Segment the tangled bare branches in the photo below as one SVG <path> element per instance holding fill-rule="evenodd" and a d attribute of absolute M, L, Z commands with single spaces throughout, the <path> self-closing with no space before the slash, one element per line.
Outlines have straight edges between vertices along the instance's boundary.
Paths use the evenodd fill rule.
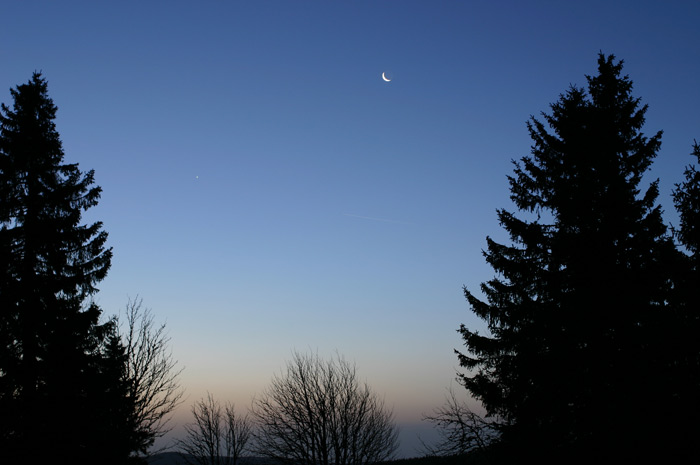
<path fill-rule="evenodd" d="M 185 462 L 190 465 L 236 465 L 247 449 L 252 429 L 249 417 L 236 415 L 234 404 L 226 404 L 223 410 L 220 405 L 209 393 L 207 398 L 199 400 L 192 408 L 192 413 L 194 417 L 194 423 L 185 426 L 186 438 L 177 442 L 182 456 Z"/>
<path fill-rule="evenodd" d="M 286 373 L 274 377 L 270 386 L 254 404 L 253 415 L 258 422 L 256 434 L 255 452 L 281 463 L 301 465 L 363 465 L 375 463 L 391 458 L 397 447 L 397 430 L 393 422 L 393 413 L 385 409 L 382 401 L 375 396 L 367 385 L 358 382 L 355 366 L 338 357 L 327 362 L 314 355 L 302 355 L 296 352 L 287 366 Z"/>
<path fill-rule="evenodd" d="M 436 444 L 432 445 L 423 444 L 427 456 L 446 456 L 459 455 L 478 450 L 484 450 L 499 436 L 497 423 L 486 419 L 471 410 L 464 402 L 459 400 L 453 389 L 449 389 L 445 404 L 441 407 L 435 409 L 431 415 L 426 415 L 423 419 L 434 424 L 439 434 L 439 439 Z"/>
<path fill-rule="evenodd" d="M 133 404 L 135 429 L 142 453 L 146 453 L 157 438 L 161 437 L 169 431 L 168 423 L 170 415 L 181 402 L 183 392 L 179 384 L 178 378 L 183 369 L 177 369 L 177 361 L 173 359 L 169 346 L 170 339 L 166 334 L 165 324 L 156 325 L 151 310 L 142 308 L 142 300 L 138 298 L 127 302 L 125 327 L 120 335 L 127 354 L 126 376 L 129 382 L 129 394 Z"/>

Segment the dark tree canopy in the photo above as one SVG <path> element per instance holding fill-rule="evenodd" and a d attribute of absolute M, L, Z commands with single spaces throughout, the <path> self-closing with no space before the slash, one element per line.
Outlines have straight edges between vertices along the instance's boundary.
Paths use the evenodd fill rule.
<path fill-rule="evenodd" d="M 515 164 L 514 175 L 509 177 L 511 197 L 520 214 L 501 209 L 497 214 L 501 225 L 509 234 L 513 245 L 502 245 L 487 237 L 486 260 L 498 275 L 481 286 L 485 301 L 466 288 L 465 295 L 474 313 L 488 323 L 489 334 L 480 334 L 462 325 L 460 329 L 468 352 L 458 354 L 460 365 L 469 371 L 459 376 L 467 389 L 484 404 L 489 415 L 501 419 L 504 442 L 520 450 L 537 450 L 541 459 L 545 454 L 575 456 L 582 460 L 610 451 L 628 459 L 642 457 L 675 434 L 665 432 L 679 403 L 664 404 L 679 393 L 671 381 L 674 362 L 668 358 L 674 324 L 678 323 L 669 307 L 672 285 L 670 270 L 678 257 L 658 207 L 658 180 L 643 187 L 642 178 L 660 149 L 661 131 L 648 138 L 642 132 L 647 107 L 632 95 L 632 81 L 622 74 L 622 61 L 599 54 L 597 76 L 587 76 L 588 88 L 570 87 L 541 119 L 531 118 L 527 125 L 533 142 L 531 154 Z"/>
<path fill-rule="evenodd" d="M 0 114 L 0 258 L 3 264 L 0 268 L 0 448 L 4 463 L 102 463 L 123 462 L 130 452 L 130 413 L 133 409 L 127 398 L 124 371 L 125 351 L 118 338 L 114 322 L 100 323 L 101 310 L 88 300 L 110 267 L 112 250 L 105 246 L 107 235 L 99 222 L 88 225 L 81 224 L 82 212 L 97 204 L 102 189 L 94 185 L 94 172 L 81 172 L 76 164 L 65 163 L 63 150 L 54 122 L 57 108 L 48 96 L 46 81 L 36 72 L 29 82 L 10 91 L 14 102 L 12 109 L 3 104 Z"/>

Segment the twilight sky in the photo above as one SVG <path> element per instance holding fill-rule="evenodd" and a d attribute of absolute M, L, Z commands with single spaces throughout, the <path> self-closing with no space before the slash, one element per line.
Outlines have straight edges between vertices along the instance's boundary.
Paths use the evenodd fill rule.
<path fill-rule="evenodd" d="M 471 314 L 462 294 L 463 284 L 473 289 L 493 275 L 481 256 L 486 234 L 505 241 L 494 210 L 510 206 L 506 176 L 512 172 L 511 160 L 530 154 L 526 119 L 546 110 L 570 84 L 585 85 L 585 74 L 595 74 L 598 51 L 624 58 L 636 95 L 649 105 L 645 133 L 664 129 L 663 145 L 649 179 L 661 177 L 661 198 L 669 223 L 675 220 L 669 193 L 687 165 L 693 139 L 700 139 L 700 1 L 600 1 L 346 1 L 234 1 L 6 2 L 0 32 L 0 101 L 11 104 L 9 89 L 28 80 L 34 70 L 42 70 L 58 109 L 57 125 L 68 161 L 94 171 L 104 196 L 85 220 L 102 220 L 115 254 L 111 270 L 96 299 L 108 315 L 117 313 L 138 294 L 160 321 L 167 321 L 175 356 L 185 368 L 181 381 L 189 396 L 176 417 L 178 425 L 189 419 L 189 405 L 208 391 L 245 409 L 296 349 L 330 355 L 336 351 L 357 363 L 360 374 L 391 406 L 404 429 L 401 455 L 414 455 L 415 435 L 421 416 L 441 404 L 458 368 L 453 349 L 461 347 L 458 326 L 483 327 Z M 391 73 L 393 81 L 383 82 L 381 72 Z"/>

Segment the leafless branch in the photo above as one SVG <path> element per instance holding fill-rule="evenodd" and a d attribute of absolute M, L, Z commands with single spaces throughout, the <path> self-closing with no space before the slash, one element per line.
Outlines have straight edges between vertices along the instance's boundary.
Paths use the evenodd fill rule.
<path fill-rule="evenodd" d="M 199 400 L 192 408 L 192 413 L 194 417 L 194 423 L 185 426 L 186 438 L 177 441 L 178 447 L 185 462 L 190 465 L 237 465 L 246 451 L 252 428 L 248 416 L 241 417 L 235 413 L 234 404 L 226 404 L 223 410 L 220 405 L 209 393 L 207 398 Z"/>
<path fill-rule="evenodd" d="M 129 381 L 129 394 L 134 403 L 134 419 L 142 453 L 147 453 L 155 440 L 170 431 L 169 423 L 170 415 L 181 402 L 183 394 L 178 379 L 183 369 L 177 367 L 177 362 L 173 357 L 169 347 L 170 339 L 167 334 L 165 324 L 156 325 L 151 310 L 143 308 L 141 299 L 128 300 L 125 315 L 125 327 L 120 329 L 120 335 L 127 352 L 127 364 L 126 375 Z"/>
<path fill-rule="evenodd" d="M 257 428 L 254 436 L 256 453 L 282 463 L 300 465 L 365 465 L 379 462 L 391 458 L 397 447 L 397 430 L 393 422 L 393 413 L 385 408 L 383 402 L 374 395 L 367 384 L 360 384 L 357 377 L 355 366 L 338 357 L 327 362 L 314 355 L 303 355 L 295 353 L 292 360 L 288 363 L 286 373 L 274 377 L 269 388 L 254 402 L 253 415 L 257 422 Z"/>
<path fill-rule="evenodd" d="M 486 419 L 472 411 L 466 404 L 458 399 L 454 389 L 449 389 L 445 404 L 441 407 L 435 409 L 431 415 L 425 415 L 423 419 L 434 424 L 439 434 L 439 439 L 435 445 L 427 445 L 422 441 L 426 455 L 437 456 L 446 456 L 464 454 L 476 450 L 485 450 L 488 445 L 498 438 L 497 422 Z"/>

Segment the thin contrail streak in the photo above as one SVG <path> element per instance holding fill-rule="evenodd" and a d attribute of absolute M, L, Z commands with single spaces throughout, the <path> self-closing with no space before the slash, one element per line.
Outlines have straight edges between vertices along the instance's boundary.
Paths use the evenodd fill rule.
<path fill-rule="evenodd" d="M 356 218 L 369 220 L 382 222 L 396 224 L 402 224 L 409 225 L 414 223 L 398 221 L 390 219 L 365 216 L 346 213 L 342 214 L 345 216 Z"/>

